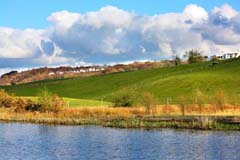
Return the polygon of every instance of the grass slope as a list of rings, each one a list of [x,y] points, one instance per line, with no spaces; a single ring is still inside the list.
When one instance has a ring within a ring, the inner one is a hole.
[[[113,105],[109,102],[103,101],[91,100],[83,99],[69,98],[63,97],[64,101],[66,102],[67,106],[72,107],[103,107],[110,106]],[[28,98],[34,101],[37,101],[37,97],[29,96],[27,97],[22,97],[24,98]]]
[[[133,88],[140,92],[148,91],[156,95],[159,99],[163,99],[169,97],[176,100],[179,96],[184,95],[190,98],[197,89],[201,90],[204,93],[209,95],[218,89],[221,89],[227,93],[231,94],[233,93],[240,94],[240,59],[235,59],[231,60],[225,60],[212,67],[210,61],[202,64],[183,65],[175,67],[160,68],[130,72],[111,74],[91,77],[56,80],[48,80],[18,85],[0,87],[19,96],[34,96],[44,87],[48,88],[52,93],[56,93],[63,97],[77,98],[79,99],[110,100],[111,95],[125,88]]]

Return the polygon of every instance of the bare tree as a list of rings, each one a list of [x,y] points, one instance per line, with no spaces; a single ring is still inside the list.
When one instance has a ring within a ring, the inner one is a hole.
[[[198,63],[206,61],[205,60],[203,54],[202,56],[202,52],[197,49],[193,49],[191,50],[186,52],[184,56],[184,58],[187,58],[188,59],[188,63],[192,64],[193,63]]]

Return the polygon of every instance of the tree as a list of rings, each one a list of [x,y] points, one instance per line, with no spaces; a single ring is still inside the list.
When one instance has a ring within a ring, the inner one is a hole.
[[[174,57],[174,61],[175,65],[176,66],[180,65],[182,61],[180,57],[177,55]]]
[[[218,62],[219,60],[219,58],[215,55],[211,57],[211,61],[214,62]]]
[[[9,94],[3,90],[0,90],[0,107],[6,108],[15,107],[16,103],[15,102],[15,96],[13,94]]]
[[[120,91],[114,94],[112,98],[113,106],[116,107],[130,107],[134,105],[136,105],[137,101],[138,93],[133,89],[127,88],[129,89],[123,89]]]
[[[200,63],[205,61],[204,56],[203,58],[202,52],[196,49],[192,49],[192,50],[186,52],[184,56],[184,58],[187,58],[188,59],[188,63],[192,64],[193,63]]]
[[[156,112],[157,106],[157,100],[154,95],[148,92],[146,92],[143,94],[142,101],[142,102],[146,110],[147,115],[148,114],[152,113],[154,117]]]
[[[39,105],[39,110],[45,112],[55,112],[55,113],[61,110],[62,107],[66,106],[65,102],[62,98],[55,94],[50,93],[46,88],[45,89],[39,92],[37,101],[37,105]]]

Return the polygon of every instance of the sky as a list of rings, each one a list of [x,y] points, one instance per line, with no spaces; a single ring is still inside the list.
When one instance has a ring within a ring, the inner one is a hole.
[[[189,4],[196,4],[206,9],[204,10],[211,11],[215,6],[219,6],[226,3],[232,6],[237,10],[240,10],[240,2],[237,0],[139,0],[77,0],[39,0],[35,1],[31,0],[2,0],[0,7],[1,14],[0,15],[0,22],[1,26],[5,26],[24,29],[25,28],[45,28],[50,25],[46,18],[52,13],[63,10],[67,10],[71,12],[84,13],[97,10],[105,6],[111,5],[127,11],[133,11],[141,15],[152,15],[173,12],[181,12]]]
[[[43,0],[39,1],[25,0],[2,0],[0,7],[0,74],[12,70],[21,70],[35,67],[48,66],[71,65],[107,64],[125,62],[129,62],[137,60],[155,60],[168,59],[175,55],[181,56],[188,50],[196,48],[202,50],[205,55],[219,54],[223,52],[235,52],[240,50],[240,2],[237,0],[170,0],[166,1],[160,0],[66,0]]]

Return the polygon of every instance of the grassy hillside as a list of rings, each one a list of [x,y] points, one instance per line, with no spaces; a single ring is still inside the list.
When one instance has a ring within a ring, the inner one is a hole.
[[[79,99],[71,98],[67,98],[63,97],[64,101],[66,102],[67,106],[72,107],[86,107],[84,106],[89,107],[103,107],[109,106],[113,105],[109,102],[101,101],[93,100]],[[22,98],[27,98],[33,100],[33,101],[37,101],[37,98],[39,97],[35,97],[29,96],[28,97],[24,97]]]
[[[109,100],[113,94],[125,88],[132,88],[137,91],[140,92],[148,91],[156,95],[160,100],[169,97],[174,100],[183,95],[190,98],[195,93],[196,89],[200,90],[205,94],[210,95],[217,90],[220,89],[229,94],[240,94],[240,59],[222,61],[218,64],[212,67],[210,62],[199,64],[184,65],[175,67],[161,68],[113,74],[92,77],[55,80],[49,80],[17,85],[0,87],[19,96],[34,96],[44,87],[48,88],[52,93],[56,93],[64,97],[99,100]]]

